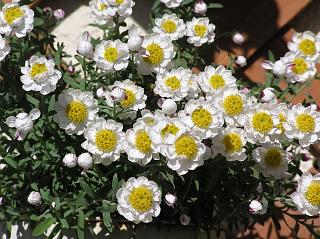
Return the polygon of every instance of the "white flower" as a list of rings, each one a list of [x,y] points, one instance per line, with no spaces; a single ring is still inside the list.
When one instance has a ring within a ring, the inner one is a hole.
[[[135,4],[136,3],[132,0],[105,0],[103,1],[114,8],[119,16],[123,18],[130,17],[128,16],[132,15],[132,8]]]
[[[6,119],[6,124],[11,128],[16,128],[16,134],[15,132],[16,139],[20,141],[24,140],[27,135],[33,128],[33,121],[34,121],[39,118],[41,113],[39,109],[35,108],[36,109],[31,110],[29,114],[25,113],[26,112],[20,113],[15,117],[11,116]]]
[[[194,12],[201,15],[205,15],[205,14],[207,11],[207,5],[203,0],[199,0],[195,3],[194,8]]]
[[[219,66],[216,68],[210,65],[211,66],[206,66],[205,70],[198,75],[198,83],[203,91],[208,95],[213,95],[213,96],[227,87],[235,87],[236,89],[236,78],[232,76],[232,72],[230,70],[226,70],[224,66]]]
[[[265,103],[269,103],[271,102],[276,103],[277,101],[277,100],[276,96],[274,92],[275,92],[275,89],[271,87],[268,87],[264,89],[261,93],[261,102]]]
[[[95,163],[101,163],[106,166],[119,159],[120,158],[120,154],[122,150],[121,143],[124,139],[124,133],[122,132],[123,126],[122,124],[114,121],[115,120],[108,119],[107,121],[103,118],[99,118],[94,122],[89,124],[84,133],[84,136],[87,140],[81,144],[82,147],[92,154],[95,159]]]
[[[93,58],[93,54],[94,50],[93,45],[91,43],[91,34],[90,36],[89,32],[85,31],[82,35],[81,39],[77,46],[77,50],[78,54],[79,54],[89,59],[91,59]]]
[[[41,196],[39,192],[33,191],[29,194],[29,195],[27,199],[28,203],[32,205],[37,206],[41,204],[42,202]]]
[[[253,144],[260,143],[268,143],[273,142],[277,140],[277,136],[281,133],[280,129],[276,127],[280,122],[277,116],[277,110],[274,104],[253,104],[248,110],[244,127],[247,133],[247,141]]]
[[[91,10],[91,17],[94,22],[100,24],[104,25],[105,24],[108,26],[112,26],[113,24],[113,22],[112,17],[116,15],[116,9],[108,4],[105,0],[92,0],[89,2],[89,6]]]
[[[265,177],[272,176],[276,179],[282,179],[286,171],[288,170],[289,154],[279,146],[271,145],[267,145],[254,149],[252,154],[255,161],[258,162],[258,168]]]
[[[170,8],[174,8],[179,7],[183,0],[160,0],[161,2],[165,4],[166,7]]]
[[[110,89],[115,89],[113,88],[117,87],[124,90],[124,94],[125,94],[124,98],[119,102],[120,106],[126,110],[117,116],[123,119],[129,117],[132,118],[132,119],[136,117],[136,113],[137,111],[145,108],[146,106],[145,102],[147,98],[147,97],[144,93],[144,89],[134,84],[131,80],[127,79],[128,80],[120,81],[116,81],[113,86],[109,86]],[[107,91],[105,95],[107,105],[111,106],[109,107],[114,107],[114,106],[115,99],[112,98],[111,92]]]
[[[319,61],[320,55],[320,35],[319,33],[316,35],[310,31],[306,31],[302,33],[294,33],[292,38],[292,42],[288,42],[288,47],[290,51],[297,52],[303,56],[308,60],[312,61],[316,63]]]
[[[302,175],[298,182],[298,186],[297,191],[292,194],[291,197],[293,201],[301,212],[306,215],[311,216],[319,215],[320,213],[320,174],[316,174],[314,177],[308,172]]]
[[[115,102],[121,102],[121,101],[126,99],[126,95],[125,90],[119,87],[115,87],[111,90],[110,95],[111,99]]]
[[[175,101],[171,99],[166,99],[162,104],[162,111],[166,114],[173,114],[175,113],[177,109],[177,105]]]
[[[87,170],[91,168],[92,168],[93,164],[93,160],[90,154],[88,153],[82,153],[82,154],[78,156],[78,165],[85,170]]]
[[[165,155],[168,159],[167,166],[173,170],[177,171],[178,175],[185,175],[189,170],[193,170],[200,166],[202,166],[204,162],[203,156],[204,156],[206,149],[205,144],[201,143],[201,139],[196,134],[192,134],[192,132],[187,130],[180,130],[174,135],[173,142],[166,145]]]
[[[186,23],[187,30],[186,31],[186,36],[188,36],[187,42],[194,44],[197,48],[205,43],[210,43],[214,41],[215,35],[214,31],[215,29],[215,25],[210,23],[209,22],[209,18],[205,17],[206,18],[195,18],[191,19],[193,20]]]
[[[126,152],[128,156],[128,160],[132,162],[137,163],[144,166],[149,163],[152,159],[157,160],[159,159],[159,154],[155,151],[155,147],[151,137],[147,125],[142,121],[137,121],[133,126],[133,128],[126,131],[125,139],[122,143],[123,148]]]
[[[161,209],[160,207],[161,201],[161,191],[159,187],[155,182],[148,179],[144,177],[135,178],[131,177],[122,186],[117,192],[116,195],[118,203],[117,208],[118,213],[126,218],[126,219],[135,223],[139,223],[142,222],[147,223],[151,222],[153,217],[157,217],[160,213]]]
[[[159,121],[166,117],[165,116],[163,112],[156,109],[154,113],[149,110],[145,109],[141,111],[141,118],[138,118],[136,122],[141,122],[145,125],[145,129],[149,132],[150,128],[156,125],[158,121]]]
[[[292,83],[299,82],[304,82],[308,80],[313,78],[316,74],[317,70],[315,66],[315,63],[304,58],[300,55],[298,53],[288,52],[284,57],[285,61],[292,67],[288,67],[287,74],[286,72],[286,77],[287,81]]]
[[[160,18],[155,19],[155,25],[152,30],[156,33],[163,34],[168,37],[173,41],[177,40],[185,35],[185,31],[186,27],[182,19],[179,19],[176,14],[172,13],[174,14],[165,14]]]
[[[163,73],[157,75],[157,78],[155,84],[154,92],[162,97],[168,98],[172,98],[175,101],[180,101],[185,97],[187,96],[189,88],[189,79],[191,79],[192,74],[191,70],[182,68],[182,67],[177,68],[179,69],[174,69],[169,72],[168,71],[164,71]]]
[[[225,129],[223,128],[216,137],[212,139],[212,152],[216,153],[220,153],[224,156],[225,156],[228,161],[236,161],[234,160],[242,161],[246,159],[246,151],[244,147],[245,147],[246,143],[246,132],[242,129],[231,126],[232,127],[228,127]]]
[[[89,122],[94,120],[98,111],[97,102],[94,98],[92,92],[84,92],[70,88],[63,93],[58,96],[58,100],[55,104],[54,108],[57,113],[53,117],[54,121],[58,123],[61,128],[65,129],[66,133],[70,135],[73,134],[81,135],[84,131],[88,123]]]
[[[198,75],[194,74],[192,74],[192,75],[188,82],[189,84],[188,93],[186,98],[189,99],[194,99],[198,98],[201,91],[200,89],[197,81]]]
[[[293,65],[293,62],[288,61],[285,57],[281,57],[280,59],[273,63],[273,62],[267,60],[263,60],[261,64],[261,65],[264,69],[271,70],[272,70],[273,74],[277,75],[278,76],[282,76],[286,74]]]
[[[58,10],[55,10],[53,14],[56,20],[61,21],[63,18],[64,20],[65,15],[65,11],[61,9],[56,9]]]
[[[76,166],[77,164],[77,160],[78,160],[76,155],[71,153],[69,153],[65,155],[63,159],[63,160],[64,166],[65,164],[68,168],[72,168]]]
[[[235,64],[239,66],[239,67],[243,67],[247,65],[247,61],[245,57],[243,56],[236,56],[235,59]]]
[[[252,200],[249,205],[249,209],[250,213],[256,215],[254,214],[258,214],[262,215],[266,213],[268,204],[267,205],[268,200],[267,202],[266,200],[266,205],[264,205],[260,202],[257,200]]]
[[[286,136],[290,139],[294,139],[294,138],[298,139],[301,147],[307,147],[311,144],[316,142],[319,138],[320,134],[320,113],[314,110],[312,106],[305,107],[300,104],[293,106],[291,110],[288,111],[287,116],[287,120],[283,123],[283,127],[285,131]]]
[[[185,106],[184,110],[179,112],[178,115],[180,120],[190,127],[191,130],[194,131],[197,135],[203,139],[216,136],[218,133],[220,128],[223,126],[224,122],[222,117],[222,113],[216,109],[210,101],[208,101],[201,97],[197,100],[191,99]]]
[[[238,89],[234,87],[230,87],[216,94],[213,94],[207,98],[214,102],[215,106],[224,114],[224,119],[227,124],[228,125],[232,125],[243,126],[245,122],[245,118],[246,118],[245,114],[251,103],[247,98],[245,94],[239,91],[238,90]]]
[[[5,38],[0,35],[0,62],[10,53],[11,49],[8,42]]]
[[[287,120],[287,115],[289,110],[289,106],[290,107],[292,106],[285,103],[280,103],[276,104],[276,110],[279,121],[279,124],[275,126],[281,131],[281,134],[276,137],[279,137],[279,142],[281,142],[285,140],[291,140],[287,138],[285,134],[285,130],[283,126],[284,124]]]
[[[165,70],[169,70],[174,66],[172,61],[175,55],[174,46],[171,42],[169,38],[160,34],[152,34],[144,37],[142,44],[142,49],[136,56],[136,61],[138,68],[138,73],[143,75],[147,75],[153,73],[151,72],[157,73],[161,73]]]
[[[96,47],[94,55],[94,59],[96,62],[97,67],[98,67],[106,71],[119,71],[127,68],[129,61],[130,54],[127,45],[119,40],[114,40],[116,41],[107,40],[109,41],[103,41],[99,44]]]
[[[54,91],[55,91],[57,82],[58,82],[62,75],[60,71],[55,69],[55,65],[54,61],[43,56],[39,57],[34,55],[30,59],[30,60],[25,62],[25,66],[21,68],[22,75],[20,79],[23,84],[22,88],[26,91],[35,91],[39,92],[43,95],[46,95]]]
[[[128,40],[127,44],[129,49],[132,51],[136,51],[140,50],[142,45],[143,39],[143,38],[140,33],[137,26],[133,24],[128,30]]]
[[[232,37],[232,39],[234,43],[239,45],[243,44],[244,40],[245,42],[245,37],[239,32],[235,32]]]
[[[165,196],[165,203],[168,205],[166,206],[173,207],[177,200],[177,197],[174,195],[170,193],[167,193]]]
[[[34,16],[34,12],[27,5],[21,6],[19,4],[19,0],[15,0],[11,3],[5,4],[0,13],[0,33],[5,35],[8,36],[13,34],[17,36],[15,37],[21,38],[23,37],[33,29]]]

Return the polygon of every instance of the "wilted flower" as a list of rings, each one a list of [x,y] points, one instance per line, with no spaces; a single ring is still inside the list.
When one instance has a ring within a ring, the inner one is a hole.
[[[173,114],[175,113],[177,109],[177,105],[175,101],[171,99],[167,99],[163,101],[162,106],[162,111],[166,114]]]
[[[90,154],[88,153],[81,153],[83,154],[79,155],[78,160],[78,165],[85,170],[87,170],[91,168],[92,168],[93,162],[93,160]]]
[[[65,15],[65,11],[61,9],[56,9],[58,10],[55,10],[53,14],[56,19],[56,20],[60,21],[60,20],[64,19]]]
[[[93,57],[94,49],[92,44],[91,43],[91,34],[90,36],[89,32],[85,31],[82,35],[81,40],[78,44],[77,46],[77,50],[78,54],[79,54],[89,59],[92,59]]]
[[[194,12],[202,15],[206,15],[205,14],[207,11],[207,4],[202,0],[198,0],[195,4],[194,8]]]
[[[63,159],[63,161],[64,165],[68,167],[68,168],[72,168],[76,166],[77,164],[77,156],[75,154],[69,153],[68,155],[67,153]]]
[[[32,191],[29,195],[27,200],[29,204],[36,206],[40,205],[42,202],[41,196],[39,192],[33,191]]]

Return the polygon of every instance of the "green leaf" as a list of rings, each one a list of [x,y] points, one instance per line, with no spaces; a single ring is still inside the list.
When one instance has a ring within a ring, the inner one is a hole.
[[[39,236],[44,234],[51,225],[55,223],[55,219],[51,217],[49,218],[48,218],[37,225],[34,229],[32,233],[33,236]]]
[[[90,186],[86,182],[81,179],[80,180],[80,185],[82,189],[86,192],[86,194],[92,198],[94,198],[94,194]]]
[[[15,169],[17,169],[17,164],[14,160],[9,157],[4,157],[4,161],[10,166]]]
[[[223,8],[223,5],[219,3],[211,3],[207,4],[207,6],[208,9],[217,8]]]
[[[112,180],[112,188],[113,190],[117,189],[118,183],[118,178],[116,173],[115,173]]]
[[[84,239],[84,231],[79,228],[77,228],[76,231],[77,231],[77,235],[79,239]]]
[[[63,80],[73,88],[78,89],[80,88],[80,86],[78,82],[67,73],[66,72],[63,76]]]
[[[181,4],[181,6],[184,6],[189,4],[193,2],[195,0],[184,0]]]
[[[110,231],[112,231],[111,216],[109,211],[104,211],[103,214],[103,222],[108,231],[112,232]]]
[[[78,222],[78,224],[79,228],[84,229],[85,219],[85,217],[83,211],[79,211]]]
[[[40,101],[30,95],[26,94],[26,98],[28,102],[29,102],[33,105],[38,108],[39,106]]]

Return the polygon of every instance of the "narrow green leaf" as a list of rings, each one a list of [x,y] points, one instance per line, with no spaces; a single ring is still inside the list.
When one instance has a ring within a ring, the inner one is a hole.
[[[223,8],[223,5],[219,3],[209,3],[207,6],[208,9],[217,8]]]
[[[10,166],[15,169],[17,169],[17,164],[12,158],[8,157],[4,157],[4,161]]]
[[[32,233],[33,236],[39,236],[44,234],[51,225],[55,223],[55,219],[53,218],[47,218],[47,219],[39,223],[34,229]]]
[[[28,102],[29,102],[36,107],[40,107],[39,106],[40,101],[30,95],[26,94],[26,98]]]
[[[94,194],[91,188],[86,182],[81,179],[80,181],[80,185],[82,189],[86,192],[86,194],[92,198],[94,198]]]
[[[78,239],[84,239],[84,231],[79,228],[76,229],[77,233]]]
[[[79,211],[78,220],[78,224],[79,228],[84,229],[85,219],[85,217],[83,211]]]

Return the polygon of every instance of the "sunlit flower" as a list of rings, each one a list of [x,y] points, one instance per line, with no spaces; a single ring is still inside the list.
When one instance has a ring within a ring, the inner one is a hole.
[[[136,51],[140,50],[142,45],[143,39],[143,38],[137,26],[133,24],[128,30],[128,40],[127,44],[129,49],[132,51]]]
[[[175,8],[179,7],[183,0],[160,0],[161,2],[165,4],[166,7],[171,8]]]
[[[172,13],[174,14],[165,14],[160,18],[155,19],[155,25],[152,30],[156,33],[163,34],[167,36],[173,41],[177,40],[185,35],[185,29],[186,27],[182,19],[179,19],[176,14]]]
[[[64,165],[68,167],[68,168],[72,168],[76,166],[77,166],[78,160],[76,155],[71,153],[69,153],[65,155],[63,159],[63,161]]]
[[[175,101],[171,99],[166,99],[162,104],[162,111],[166,114],[173,114],[175,113],[177,109],[177,105]]]
[[[106,24],[110,27],[113,23],[112,18],[116,13],[116,9],[108,4],[107,3],[105,0],[92,0],[89,2],[89,6],[91,10],[91,17],[93,21],[99,24]]]
[[[83,154],[79,155],[78,159],[78,163],[79,167],[83,168],[84,170],[85,171],[91,168],[92,168],[93,164],[93,160],[92,156],[88,153],[81,153]]]
[[[102,0],[105,2],[109,5],[113,7],[116,11],[116,12],[120,17],[125,18],[130,16],[131,14],[132,16],[132,9],[135,4],[136,3],[132,0]]]
[[[91,42],[91,34],[90,36],[89,32],[86,31],[82,34],[81,39],[77,45],[77,50],[78,54],[79,54],[89,59],[92,59],[93,57],[94,50],[93,46]]]
[[[206,43],[211,43],[215,40],[215,35],[214,31],[215,29],[215,25],[209,22],[209,18],[206,17],[202,18],[195,18],[194,16],[193,20],[186,23],[187,30],[186,31],[186,36],[188,37],[187,41],[193,44],[198,47]]]

